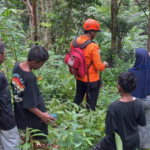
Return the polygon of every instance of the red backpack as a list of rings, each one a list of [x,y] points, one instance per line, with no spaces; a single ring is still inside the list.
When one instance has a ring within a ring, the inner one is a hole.
[[[74,75],[82,78],[83,77],[86,75],[89,68],[91,64],[87,67],[86,65],[84,52],[83,49],[89,44],[93,42],[94,41],[88,40],[85,42],[79,47],[79,45],[77,43],[77,37],[73,39],[73,48],[71,48],[71,51],[67,54],[65,58],[65,62],[69,67],[69,69],[70,73]]]

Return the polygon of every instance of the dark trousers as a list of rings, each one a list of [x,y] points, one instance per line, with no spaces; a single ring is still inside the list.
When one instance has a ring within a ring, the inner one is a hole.
[[[87,105],[86,106],[88,110],[89,108],[94,111],[95,111],[95,108],[97,103],[97,99],[99,94],[100,84],[100,80],[93,82],[89,82],[89,90],[90,98],[87,93],[86,98]],[[89,92],[87,90],[88,83],[87,82],[83,82],[78,80],[76,80],[76,94],[74,99],[74,103],[77,103],[75,104],[80,105],[82,103],[85,93]]]

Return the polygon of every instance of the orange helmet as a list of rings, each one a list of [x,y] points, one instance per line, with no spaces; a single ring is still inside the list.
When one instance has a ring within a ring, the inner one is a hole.
[[[85,30],[91,30],[100,31],[101,33],[100,26],[99,22],[93,19],[88,19],[84,22],[83,27]]]

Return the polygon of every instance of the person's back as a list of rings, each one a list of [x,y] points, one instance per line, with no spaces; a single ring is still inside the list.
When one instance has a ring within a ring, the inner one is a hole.
[[[115,142],[114,133],[115,132],[120,136],[123,143],[123,149],[126,150],[136,150],[136,148],[139,148],[139,137],[137,125],[146,125],[142,123],[146,121],[144,121],[144,110],[142,106],[142,103],[140,99],[135,99],[135,100],[128,102],[122,102],[117,100],[111,104],[108,110],[108,114],[106,120],[106,129],[105,134],[106,132],[106,137],[101,141],[102,149],[103,150],[116,150],[116,146]]]
[[[99,71],[104,71],[107,66],[108,68],[108,63],[106,62],[102,63],[101,61],[100,52],[99,46],[96,43],[92,42],[86,46],[83,50],[84,52],[86,65],[88,69],[88,71],[87,73],[83,78],[76,76],[76,94],[74,99],[74,103],[75,103],[78,105],[80,105],[83,100],[84,95],[87,94],[86,99],[87,104],[86,107],[88,110],[89,108],[94,111],[95,111],[96,106],[97,102],[98,94],[99,96],[99,91],[101,84],[100,80]],[[84,43],[89,40],[92,41],[96,36],[98,34],[96,33],[101,31],[99,22],[93,19],[88,19],[84,22],[83,26],[84,30],[84,34],[79,36],[77,39],[77,43],[79,47]],[[71,48],[73,48],[73,44],[71,41]]]
[[[131,72],[136,76],[137,80],[137,85],[135,89],[132,93],[132,96],[139,98],[146,98],[146,96],[150,94],[150,58],[148,53],[145,49],[141,48],[137,48],[135,52],[136,61],[135,62],[134,66],[128,70]]]
[[[123,143],[123,149],[126,150],[134,150],[139,149],[139,145],[140,141],[139,140],[138,125],[144,126],[146,123],[145,116],[144,107],[140,99],[137,99],[131,96],[131,92],[133,91],[136,86],[136,79],[134,75],[132,73],[128,72],[124,72],[119,75],[118,82],[118,89],[121,95],[121,99],[113,102],[112,103],[109,107],[106,118],[106,123],[105,121],[106,126],[106,130],[105,131],[106,135],[99,144],[98,144],[92,149],[95,150],[116,150],[116,145],[114,132],[116,132],[120,136]]]
[[[101,71],[101,72],[105,70],[105,65],[101,62],[101,58],[99,54],[99,46],[95,43],[93,42],[89,44],[83,49],[85,57],[86,66],[87,66],[91,65],[90,66],[88,70],[89,76],[89,82],[94,82],[99,80],[100,79],[99,75],[99,71]],[[77,42],[79,45],[79,47],[88,40],[90,39],[89,37],[82,35],[81,35],[77,38]],[[88,81],[87,76],[86,74],[83,78],[77,77],[76,75],[76,79],[81,81],[86,82]],[[71,43],[71,47],[73,48],[73,46]]]
[[[0,73],[0,150],[16,150],[19,148],[14,148],[19,145],[19,134],[16,125],[15,119],[12,108],[11,99],[11,95],[9,85],[7,79],[5,75],[1,70]],[[4,42],[3,44],[0,40],[0,64],[2,64],[5,58],[5,53]]]

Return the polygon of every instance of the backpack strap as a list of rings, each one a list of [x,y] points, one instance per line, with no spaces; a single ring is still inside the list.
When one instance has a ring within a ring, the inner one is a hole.
[[[79,47],[79,46],[77,42],[77,38],[79,37],[75,37],[73,40],[73,47]]]
[[[80,47],[82,49],[83,49],[89,44],[93,42],[94,41],[88,40],[84,42]]]
[[[90,40],[88,40],[84,42],[80,47],[82,49],[83,49],[89,44],[93,42],[94,44],[94,41]],[[79,46],[77,42],[77,38],[79,37],[75,37],[73,40],[73,44],[72,42],[73,46],[74,47],[79,47]]]
[[[89,69],[93,62],[91,60],[91,62],[87,68],[88,69]]]
[[[91,100],[90,91],[89,76],[89,71],[88,71],[93,62],[91,60],[91,62],[87,68],[87,95],[89,99],[90,100]]]
[[[87,68],[87,95],[91,101],[90,91],[89,78],[89,72],[88,71],[93,62],[91,60],[91,62]],[[83,49],[89,44],[95,41],[89,40],[85,41],[80,47],[82,49]],[[77,38],[79,37],[75,37],[73,40],[73,47],[79,47],[78,43],[77,42]]]

